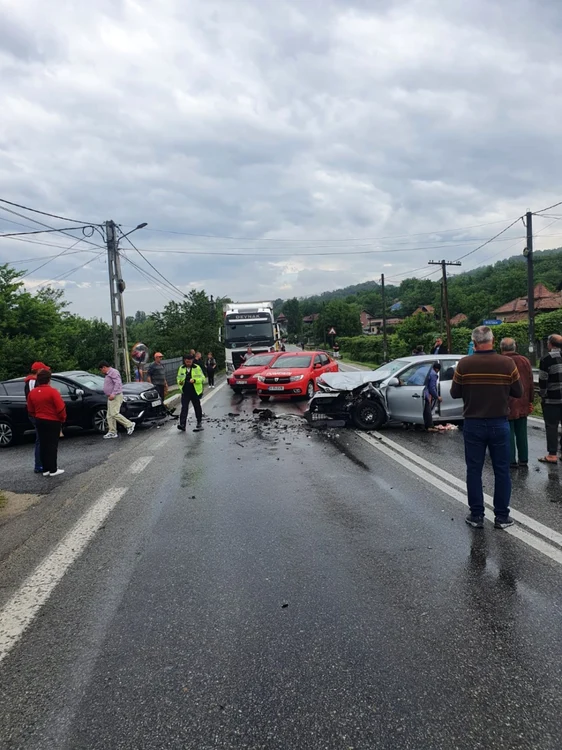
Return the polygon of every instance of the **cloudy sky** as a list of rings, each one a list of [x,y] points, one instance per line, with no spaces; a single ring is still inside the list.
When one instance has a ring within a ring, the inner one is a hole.
[[[462,258],[529,209],[537,210],[562,200],[562,99],[562,4],[557,0],[127,0],[69,3],[64,0],[0,0],[0,199],[89,223],[114,219],[126,232],[142,221],[149,225],[130,237],[151,263],[182,292],[201,287],[211,294],[245,299],[303,296],[385,275],[391,280],[428,274],[427,260]],[[25,281],[33,289],[48,281],[63,286],[75,312],[108,318],[107,267],[98,233],[54,259],[84,235],[74,230],[73,238],[55,233],[0,241],[0,262],[15,261],[30,272]],[[158,309],[177,296],[124,240],[127,312]],[[522,252],[524,229],[520,221],[500,238],[463,259],[465,269]],[[0,233],[16,232],[71,224],[0,203]],[[535,219],[538,248],[562,245],[562,221],[553,217]],[[162,287],[141,274],[130,261],[162,281]]]

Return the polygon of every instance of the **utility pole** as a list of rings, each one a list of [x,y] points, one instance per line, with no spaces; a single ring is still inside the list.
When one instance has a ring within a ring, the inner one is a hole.
[[[527,260],[527,288],[528,293],[527,297],[528,303],[528,345],[529,357],[532,367],[536,366],[535,337],[534,285],[533,248],[532,212],[526,212],[526,228],[527,242],[524,254]]]
[[[106,239],[108,255],[108,265],[113,338],[114,360],[115,367],[124,375],[126,382],[131,382],[131,375],[123,295],[125,288],[125,283],[122,277],[116,226],[112,219],[105,222],[106,230]]]
[[[386,311],[385,281],[384,274],[381,274],[381,282],[382,304],[383,337],[383,365],[387,360],[388,355],[387,346],[387,334]]]
[[[447,347],[449,352],[452,353],[452,341],[450,321],[448,298],[447,275],[447,266],[461,266],[460,261],[448,261],[442,260],[440,261],[429,261],[429,265],[440,265],[442,269],[442,278],[443,300],[444,311],[446,323],[447,341]]]

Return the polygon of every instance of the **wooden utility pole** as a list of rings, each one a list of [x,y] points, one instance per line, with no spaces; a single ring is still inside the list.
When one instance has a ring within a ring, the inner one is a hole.
[[[534,285],[533,247],[532,212],[526,212],[526,230],[527,240],[524,254],[527,260],[527,288],[528,293],[527,297],[528,311],[528,347],[529,357],[532,367],[536,366],[535,337]]]
[[[387,340],[386,308],[385,283],[385,279],[384,274],[381,274],[381,282],[382,304],[383,337],[383,364],[387,361],[388,357]]]
[[[442,269],[443,304],[446,323],[447,341],[447,346],[449,353],[452,353],[452,341],[450,321],[448,298],[447,275],[447,266],[461,266],[462,264],[458,261],[448,261],[443,260],[439,261],[429,261],[429,265],[440,265]]]

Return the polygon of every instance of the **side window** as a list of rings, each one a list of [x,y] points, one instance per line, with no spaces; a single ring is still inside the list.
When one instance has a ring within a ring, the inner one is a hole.
[[[7,394],[11,396],[25,396],[25,385],[24,381],[16,381],[14,382],[5,382],[4,385]]]
[[[62,396],[68,396],[71,392],[70,387],[66,383],[52,379],[51,382],[52,387],[59,391]]]
[[[449,381],[453,380],[454,373],[458,364],[458,360],[442,360],[441,362],[442,368],[440,374],[440,379],[442,382]]]
[[[320,356],[320,360],[323,366],[324,366],[328,365],[330,361],[327,355],[325,354],[321,354]]]
[[[314,365],[319,364],[321,363],[321,359],[320,355],[316,355],[314,359]]]
[[[400,374],[399,378],[402,385],[415,386],[421,386],[425,384],[426,379],[431,367],[431,362],[424,362],[413,365],[402,373]]]

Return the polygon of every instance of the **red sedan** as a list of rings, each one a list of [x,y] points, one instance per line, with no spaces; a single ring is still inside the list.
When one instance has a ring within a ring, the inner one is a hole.
[[[272,395],[305,396],[311,399],[316,389],[316,379],[325,373],[338,371],[338,364],[329,355],[322,351],[315,351],[311,352],[299,352],[282,354],[266,369],[257,376],[257,388],[260,399],[267,401]]]
[[[232,373],[228,379],[228,383],[235,393],[240,393],[245,390],[255,390],[257,386],[257,375],[272,365],[276,359],[280,356],[281,352],[266,352],[257,354],[250,358]]]

